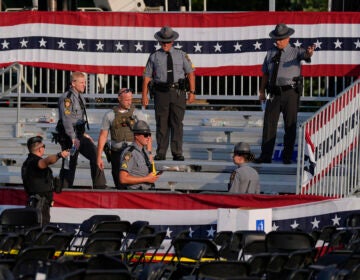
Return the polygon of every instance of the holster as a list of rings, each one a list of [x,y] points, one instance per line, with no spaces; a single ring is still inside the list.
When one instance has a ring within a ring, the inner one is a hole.
[[[85,127],[87,123],[86,121],[82,120],[78,120],[74,126],[74,130],[76,135],[78,139],[82,139],[80,138],[84,135],[85,131]]]
[[[111,161],[111,148],[109,143],[107,142],[106,142],[103,149],[106,156],[107,161],[110,163]]]
[[[34,208],[40,209],[40,211],[43,207],[43,206],[47,204],[51,205],[51,203],[49,204],[48,199],[47,201],[46,197],[43,197],[38,194],[34,194],[36,195],[31,195],[28,200],[27,205],[28,206]]]
[[[61,119],[59,119],[56,126],[56,131],[54,132],[52,132],[52,142],[57,143],[55,144],[59,143],[61,145],[62,149],[70,149],[72,146],[72,139],[65,133],[65,129],[64,127]]]
[[[295,83],[295,91],[299,94],[301,94],[303,89],[303,77],[301,76],[296,76],[298,77],[294,77],[293,80]]]

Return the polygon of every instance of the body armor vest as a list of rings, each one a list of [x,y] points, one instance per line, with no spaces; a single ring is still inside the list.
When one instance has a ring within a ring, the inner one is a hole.
[[[123,113],[119,112],[119,111],[118,107],[114,107],[113,109],[115,116],[110,128],[111,136],[111,140],[118,142],[126,141],[127,142],[133,142],[134,138],[132,130],[132,128],[135,123],[135,119],[133,116],[133,112],[134,114],[135,107],[132,105],[128,111]]]

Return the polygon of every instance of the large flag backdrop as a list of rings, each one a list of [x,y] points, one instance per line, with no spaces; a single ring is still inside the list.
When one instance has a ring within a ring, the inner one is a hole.
[[[51,210],[51,221],[66,229],[77,229],[84,220],[95,214],[115,214],[120,216],[122,220],[127,220],[131,222],[138,220],[146,220],[158,230],[166,231],[168,238],[173,238],[178,232],[188,229],[193,237],[203,237],[212,238],[216,234],[218,221],[218,209],[233,209],[240,208],[247,209],[272,208],[272,230],[303,230],[309,232],[327,225],[345,226],[346,217],[352,213],[360,210],[358,198],[336,199],[327,197],[308,195],[238,195],[216,194],[186,194],[170,193],[95,191],[70,190],[54,196],[55,203]],[[24,190],[20,188],[8,187],[2,187],[0,193],[0,211],[5,208],[24,206],[26,199]]]
[[[256,76],[261,75],[261,67],[266,51],[274,42],[269,37],[269,33],[277,23],[284,22],[296,30],[291,39],[291,45],[302,47],[315,44],[316,52],[310,65],[304,65],[303,76],[358,76],[360,72],[360,13],[350,12],[329,13],[325,12],[269,12],[229,13],[140,13],[118,12],[51,12],[26,11],[22,12],[0,13],[0,66],[6,66],[13,62],[19,62],[26,65],[68,70],[79,70],[84,72],[126,75],[141,75],[149,54],[160,47],[153,35],[164,25],[171,25],[180,35],[174,46],[187,52],[196,68],[197,75],[235,75]]]

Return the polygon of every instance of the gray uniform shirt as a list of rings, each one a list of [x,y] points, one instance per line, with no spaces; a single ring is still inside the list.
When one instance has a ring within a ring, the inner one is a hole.
[[[239,165],[237,169],[233,171],[230,177],[229,187],[230,185],[229,192],[232,193],[253,193],[257,194],[260,193],[260,189],[259,176],[256,170],[248,165],[247,163],[244,163]]]
[[[280,61],[276,82],[276,86],[281,86],[290,85],[294,84],[293,78],[300,76],[301,72],[301,61],[303,60],[307,62],[311,62],[311,59],[305,57],[306,52],[304,48],[293,47],[289,44],[283,49]],[[271,78],[271,77],[274,66],[274,62],[272,61],[274,57],[278,52],[278,48],[272,47],[267,53],[262,66],[262,72],[269,75],[269,83]]]
[[[84,111],[81,105],[81,99],[85,107],[86,103],[82,95],[76,92],[71,88],[69,91],[62,94],[58,102],[59,118],[62,119],[66,134],[72,138],[70,139],[75,139],[76,135],[74,129],[74,125],[80,120],[85,120]],[[68,94],[70,90],[71,94]]]
[[[121,162],[120,171],[127,171],[130,175],[138,177],[143,177],[149,175],[149,169],[146,163],[142,148],[135,143],[133,143],[125,149],[121,155]],[[133,185],[128,185],[127,187],[134,190],[138,189],[147,190],[151,188],[151,184],[147,183],[143,183],[139,184]],[[146,151],[148,158],[150,157],[147,151]]]
[[[105,114],[102,120],[101,128],[99,129],[110,131],[111,124],[112,124],[115,118],[115,114],[113,109],[112,109],[105,113]],[[143,113],[139,110],[135,109],[133,113],[133,116],[136,117],[137,120],[140,120],[147,121],[145,114]],[[122,146],[123,142],[118,142],[111,140],[111,147],[115,148],[116,149],[120,149]]]
[[[163,83],[167,82],[167,53],[161,49],[151,54],[146,65],[143,75],[145,77],[153,78],[154,82],[163,82]],[[185,79],[185,74],[190,73],[194,71],[192,64],[189,58],[185,52],[179,49],[171,48],[170,51],[171,57],[172,55],[173,64],[174,82],[178,82],[179,79]]]

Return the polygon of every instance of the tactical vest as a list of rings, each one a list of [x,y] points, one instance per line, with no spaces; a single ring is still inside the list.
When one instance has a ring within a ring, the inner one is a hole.
[[[115,116],[110,128],[111,136],[111,140],[118,142],[126,141],[127,142],[133,142],[134,138],[132,130],[132,128],[135,122],[135,117],[134,119],[133,114],[135,109],[134,105],[133,107],[132,105],[128,111],[123,113],[119,112],[119,111],[118,107],[114,107],[113,109]]]
[[[41,173],[46,175],[37,177],[33,176],[35,174],[29,174],[28,165],[30,160],[34,160],[33,159],[27,158],[24,163],[21,170],[22,179],[23,181],[25,190],[29,195],[34,194],[39,194],[43,193],[50,192],[53,190],[53,176],[51,168],[48,167],[41,172]]]

